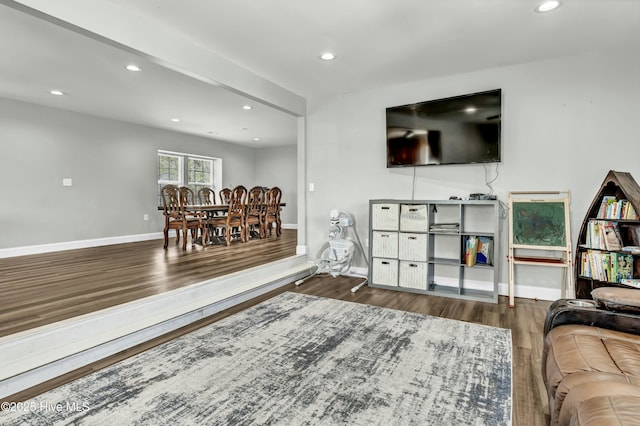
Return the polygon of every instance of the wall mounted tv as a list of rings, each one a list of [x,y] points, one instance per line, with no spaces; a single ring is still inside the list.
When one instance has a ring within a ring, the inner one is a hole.
[[[386,112],[387,142],[387,167],[418,166],[501,162],[501,89],[489,91],[387,108]]]

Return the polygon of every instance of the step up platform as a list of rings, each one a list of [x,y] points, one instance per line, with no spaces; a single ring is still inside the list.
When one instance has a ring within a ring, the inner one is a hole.
[[[177,329],[307,276],[313,272],[314,264],[307,261],[306,256],[299,255],[152,296],[0,338],[0,398],[6,397]]]

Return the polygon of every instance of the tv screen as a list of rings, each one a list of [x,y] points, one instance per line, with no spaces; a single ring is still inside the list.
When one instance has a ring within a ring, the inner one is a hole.
[[[387,167],[418,166],[499,162],[501,150],[501,89],[387,108],[386,112],[387,142]]]

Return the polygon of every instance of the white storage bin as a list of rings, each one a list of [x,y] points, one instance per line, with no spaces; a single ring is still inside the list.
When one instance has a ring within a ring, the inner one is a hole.
[[[399,240],[398,257],[402,260],[418,261],[427,262],[427,234],[403,233],[399,233]]]
[[[392,204],[380,203],[380,204],[371,204],[371,225],[372,229],[397,231],[399,226],[399,204]]]
[[[398,261],[394,259],[389,259],[373,258],[372,265],[372,284],[391,286],[398,286]]]
[[[427,263],[423,262],[415,262],[401,261],[399,265],[399,286],[402,287],[425,290],[427,289]]]
[[[373,231],[372,236],[372,256],[376,257],[398,258],[398,233],[396,232]]]
[[[402,204],[401,206],[400,217],[400,231],[419,232],[427,232],[429,229],[427,205],[422,205]]]

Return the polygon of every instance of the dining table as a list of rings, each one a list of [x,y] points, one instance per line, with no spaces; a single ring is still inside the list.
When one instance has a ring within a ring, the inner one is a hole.
[[[188,212],[205,212],[208,217],[212,217],[217,213],[223,212],[221,213],[227,212],[229,208],[229,204],[196,205],[188,205],[184,206],[184,210]],[[222,244],[223,240],[218,236],[214,234],[210,230],[209,236],[209,240],[211,245],[218,244]],[[160,211],[164,211],[164,206],[159,206],[156,208]],[[287,203],[280,203],[280,207],[285,207]],[[199,244],[202,245],[201,236],[199,239]]]

